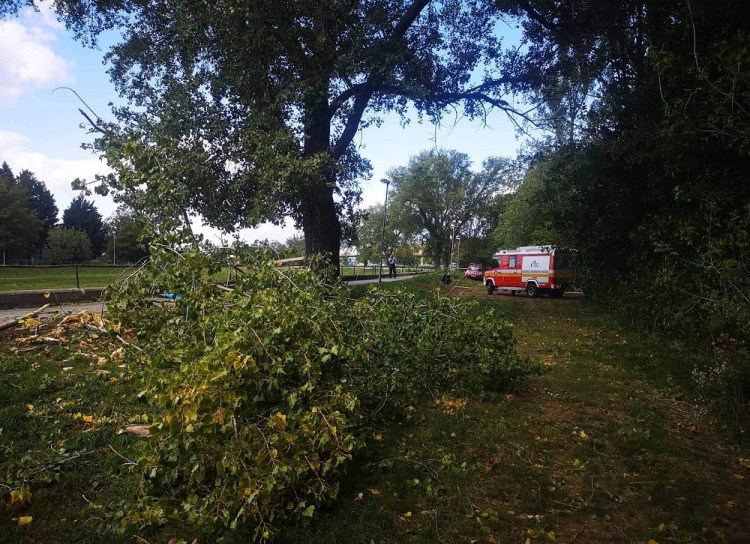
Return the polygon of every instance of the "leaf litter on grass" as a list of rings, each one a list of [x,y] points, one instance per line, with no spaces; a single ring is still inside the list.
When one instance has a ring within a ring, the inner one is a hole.
[[[138,405],[131,366],[124,358],[122,346],[106,317],[100,313],[83,311],[66,315],[54,314],[32,330],[27,327],[6,331],[0,337],[0,384],[9,383],[8,395],[0,394],[0,526],[10,540],[37,542],[77,541],[95,534],[97,524],[102,520],[100,506],[107,496],[117,496],[117,486],[126,481],[128,464],[122,462],[122,452],[131,455],[128,450],[134,443],[132,439],[119,438],[116,430],[144,424],[148,417]],[[21,490],[28,490],[34,497],[33,503],[11,505],[9,498]],[[11,522],[21,514],[35,521],[23,527]],[[25,418],[15,407],[25,405]]]
[[[750,453],[720,433],[708,411],[683,396],[673,384],[651,383],[644,373],[622,364],[623,349],[639,345],[628,333],[601,329],[600,318],[590,319],[569,304],[541,300],[531,303],[523,297],[488,298],[491,304],[502,304],[514,317],[522,351],[549,364],[550,374],[530,379],[521,394],[489,396],[480,402],[444,397],[417,409],[411,425],[384,425],[375,432],[376,451],[366,465],[343,484],[342,496],[349,497],[306,528],[292,529],[280,542],[335,542],[356,535],[363,542],[561,542],[589,543],[602,542],[750,542],[749,507]],[[76,435],[102,436],[95,455],[118,461],[101,464],[95,488],[88,479],[76,487],[96,505],[106,496],[109,472],[128,464],[127,429],[149,430],[137,406],[120,397],[106,405],[105,399],[130,381],[116,353],[122,343],[104,333],[107,318],[81,315],[37,336],[67,340],[65,346],[38,338],[14,346],[27,371],[36,363],[45,372],[56,366],[56,378],[70,385],[77,379],[109,392],[95,397],[93,388],[72,396],[69,391],[56,391],[39,376],[29,388],[42,393],[23,397],[37,425],[54,426],[75,454],[92,450],[75,446]],[[48,535],[73,534],[82,529],[62,529],[48,518],[54,513],[73,522],[90,502],[61,496],[45,484],[34,491],[34,503],[5,518],[29,516],[35,521],[20,529],[40,531],[29,542],[56,541]],[[26,442],[26,453],[33,457],[48,445]],[[2,377],[21,383],[17,367]],[[87,403],[98,410],[82,410],[84,395],[91,395]],[[48,360],[33,362],[36,353]],[[72,470],[74,459],[61,467]]]

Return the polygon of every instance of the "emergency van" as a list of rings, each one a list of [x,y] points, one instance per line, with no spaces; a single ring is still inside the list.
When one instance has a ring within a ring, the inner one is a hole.
[[[562,296],[566,288],[575,278],[568,254],[551,246],[526,246],[513,249],[501,250],[493,255],[490,267],[484,274],[484,282],[490,296],[496,289],[511,291],[514,295],[520,291],[525,291],[529,297],[535,298],[544,293],[548,293],[550,297],[557,298]]]

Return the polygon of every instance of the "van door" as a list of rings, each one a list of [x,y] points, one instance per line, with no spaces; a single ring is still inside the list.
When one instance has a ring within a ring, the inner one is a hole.
[[[550,272],[550,255],[523,255],[522,274],[521,279],[524,285],[530,281],[534,281],[541,286],[542,284],[546,284],[549,282]]]

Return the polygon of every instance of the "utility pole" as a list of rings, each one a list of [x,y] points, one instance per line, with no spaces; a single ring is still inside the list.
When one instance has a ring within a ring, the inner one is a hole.
[[[386,187],[384,209],[384,213],[382,229],[381,237],[380,260],[379,266],[378,287],[380,288],[382,281],[382,270],[384,247],[384,238],[385,228],[387,217],[387,211],[388,191],[389,185],[391,181],[384,178],[379,181],[387,186]]]

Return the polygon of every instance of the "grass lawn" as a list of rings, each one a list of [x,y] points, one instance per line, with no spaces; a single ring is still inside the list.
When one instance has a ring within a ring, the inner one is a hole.
[[[76,279],[74,267],[0,267],[0,291],[47,289],[63,289],[76,287]],[[92,287],[104,287],[116,280],[119,276],[131,268],[125,267],[111,267],[79,266],[79,279],[81,288]],[[378,276],[378,268],[350,267],[346,266],[341,269],[341,275]],[[225,268],[215,276],[218,282],[227,282],[229,269]],[[404,274],[413,273],[413,269],[399,267],[398,274]],[[387,277],[387,266],[383,270],[383,276]]]
[[[75,267],[54,267],[46,268],[24,267],[0,267],[0,291],[47,289],[57,289],[76,288],[76,282]],[[84,288],[89,287],[103,287],[108,285],[129,268],[123,267],[99,267],[79,266],[79,273],[80,286]]]
[[[465,399],[440,398],[415,402],[411,420],[402,424],[385,422],[374,431],[368,455],[358,459],[342,485],[339,499],[327,506],[307,527],[285,528],[277,541],[284,544],[323,543],[506,543],[693,542],[750,542],[750,452],[738,433],[693,399],[687,370],[697,355],[674,344],[622,328],[597,307],[580,299],[548,299],[485,293],[480,283],[463,279],[440,289],[447,294],[478,299],[480,312],[493,307],[514,322],[521,352],[546,363],[548,374],[528,380],[522,391]],[[128,424],[148,422],[149,405],[138,400],[138,371],[119,359],[116,345],[86,329],[71,328],[65,342],[18,343],[30,331],[5,331],[0,337],[0,542],[133,542],[166,543],[172,537],[211,543],[217,535],[200,535],[188,525],[114,536],[97,534],[97,525],[107,514],[105,507],[139,483],[131,464],[141,437],[117,433]],[[10,490],[21,474],[28,477],[31,502],[9,506]],[[417,291],[439,287],[438,277],[430,274],[404,284]],[[11,519],[31,516],[33,520],[23,527]],[[228,540],[248,543],[246,534]]]

